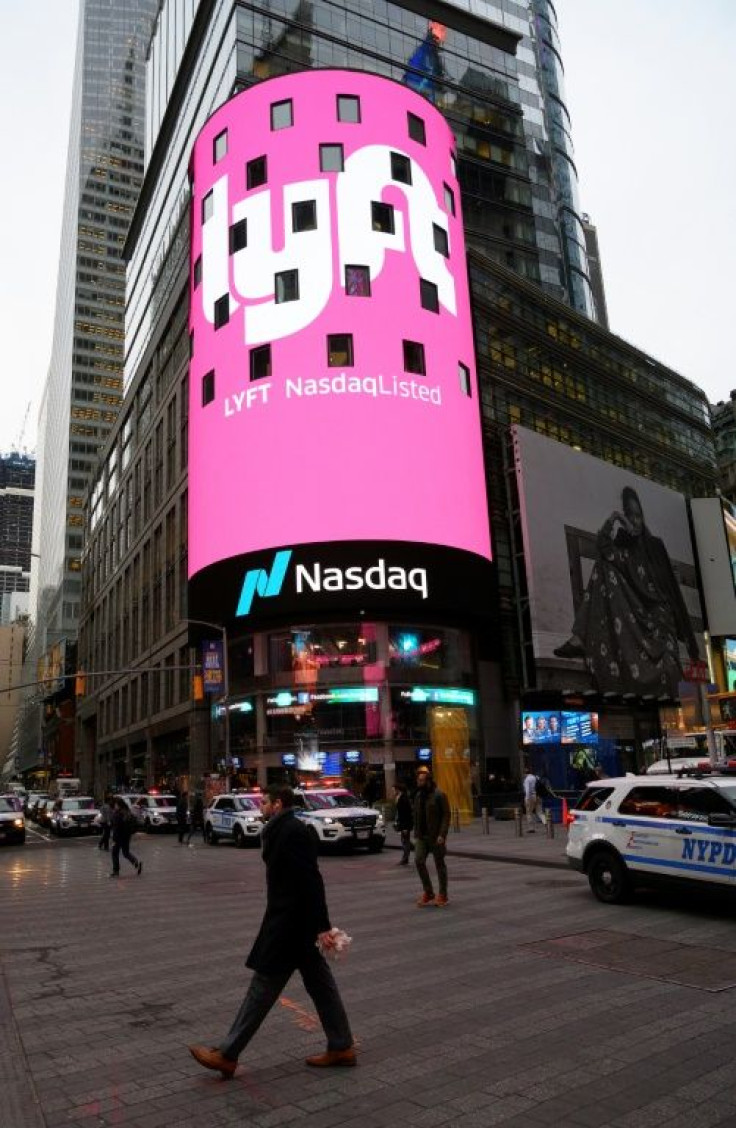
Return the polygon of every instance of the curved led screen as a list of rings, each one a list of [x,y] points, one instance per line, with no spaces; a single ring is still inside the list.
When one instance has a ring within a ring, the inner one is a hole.
[[[197,139],[192,157],[191,332],[189,451],[189,562],[191,613],[229,617],[281,613],[290,594],[294,611],[315,596],[322,609],[350,602],[376,606],[384,600],[429,607],[470,600],[457,577],[460,553],[473,592],[486,585],[491,554],[459,186],[454,171],[454,139],[445,119],[427,101],[398,83],[357,72],[315,70],[266,81],[232,98],[210,118]]]

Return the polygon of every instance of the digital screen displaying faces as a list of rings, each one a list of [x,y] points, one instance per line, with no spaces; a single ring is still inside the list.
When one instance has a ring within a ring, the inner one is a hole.
[[[531,711],[522,713],[522,741],[524,745],[560,743],[565,744],[585,744],[596,743],[598,738],[598,714],[589,712],[555,711]]]

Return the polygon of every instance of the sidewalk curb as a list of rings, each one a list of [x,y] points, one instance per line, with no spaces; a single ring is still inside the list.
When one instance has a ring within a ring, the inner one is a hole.
[[[506,864],[555,869],[572,872],[571,868],[566,860],[553,860],[523,857],[476,851],[469,849],[454,849],[448,845],[447,852],[447,857],[460,857],[473,860],[490,861]],[[386,842],[386,848],[398,851],[402,849],[400,844]]]

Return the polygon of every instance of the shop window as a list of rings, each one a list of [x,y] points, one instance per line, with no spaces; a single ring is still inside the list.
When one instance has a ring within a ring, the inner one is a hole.
[[[335,335],[328,335],[327,340],[328,366],[333,367],[352,367],[354,363],[353,354],[353,337],[349,334],[339,334]]]
[[[216,163],[223,159],[228,150],[228,131],[224,130],[214,138],[213,147],[213,160]]]
[[[347,296],[364,297],[371,297],[370,269],[366,266],[350,265],[346,265],[345,270],[345,290]]]
[[[250,379],[255,380],[269,378],[272,372],[271,349],[271,345],[264,345],[250,350]]]
[[[241,250],[247,246],[247,220],[243,219],[230,226],[229,231],[229,251],[231,255]]]
[[[340,144],[321,144],[319,147],[320,159],[320,169],[324,172],[339,172],[343,171],[344,165],[344,157],[343,146]]]
[[[295,232],[301,232],[309,230],[313,230],[317,228],[317,220],[316,201],[311,200],[297,202],[292,204],[292,230]]]
[[[202,406],[205,407],[215,399],[215,371],[211,370],[202,377]]]
[[[459,379],[461,392],[468,397],[472,397],[472,388],[469,368],[461,362],[459,362],[458,367]]]
[[[433,224],[433,229],[434,247],[437,252],[445,257],[449,257],[449,243],[448,234],[443,228],[436,224]]]
[[[416,375],[426,375],[424,346],[420,343],[408,340],[403,340],[403,356],[404,370],[409,373],[418,374]]]
[[[393,234],[395,229],[394,224],[394,209],[392,205],[380,202],[375,201],[371,202],[372,230],[381,232]]]
[[[360,123],[361,117],[360,99],[357,96],[337,95],[337,117],[339,121],[347,123]]]
[[[408,125],[408,134],[411,139],[420,144],[426,145],[426,131],[425,124],[422,118],[408,111],[407,117]]]
[[[290,99],[271,104],[270,108],[271,126],[271,130],[275,131],[287,128],[293,126],[293,101]]]
[[[424,279],[420,279],[420,301],[423,308],[439,314],[439,304],[438,289],[437,285]]]
[[[446,184],[443,185],[444,193],[444,198],[446,210],[452,215],[455,216],[455,199],[453,190]]]
[[[277,273],[274,280],[275,284],[275,299],[277,304],[299,300],[299,281],[298,270],[291,270]]]
[[[412,184],[411,162],[409,158],[402,154],[391,151],[390,159],[391,163],[391,176],[393,180],[407,184]]]
[[[263,155],[246,163],[246,186],[248,190],[261,186],[267,183],[267,157]]]
[[[218,330],[229,322],[229,296],[227,294],[216,300],[214,307],[214,329]]]

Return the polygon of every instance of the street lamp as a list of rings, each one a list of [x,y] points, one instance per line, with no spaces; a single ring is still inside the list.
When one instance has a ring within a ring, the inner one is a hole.
[[[181,621],[192,625],[197,625],[220,632],[223,640],[223,687],[224,691],[223,698],[225,709],[225,760],[226,792],[230,792],[230,726],[229,703],[229,669],[227,628],[223,625],[207,621],[186,618]]]

